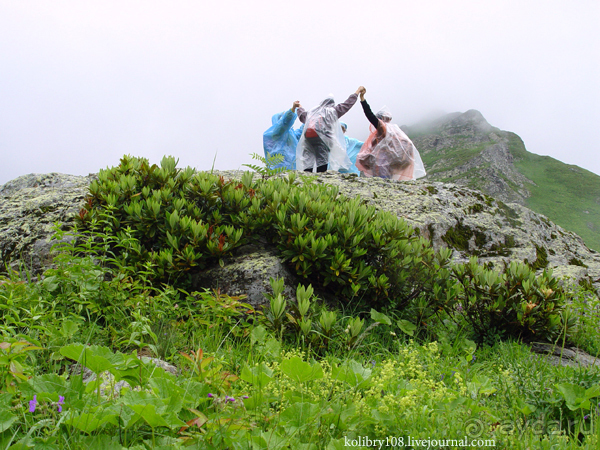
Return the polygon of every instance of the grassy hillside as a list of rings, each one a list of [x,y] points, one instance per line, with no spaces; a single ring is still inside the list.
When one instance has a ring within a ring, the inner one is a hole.
[[[515,133],[510,133],[509,148],[515,159],[515,166],[523,175],[533,181],[536,185],[528,187],[532,195],[527,199],[527,206],[533,210],[543,214],[559,225],[580,235],[590,248],[600,251],[600,176],[574,165],[568,165],[550,157],[537,155],[526,151],[522,141]]]

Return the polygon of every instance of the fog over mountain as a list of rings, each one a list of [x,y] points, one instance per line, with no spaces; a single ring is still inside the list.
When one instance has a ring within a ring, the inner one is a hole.
[[[549,156],[600,174],[599,144],[594,134],[600,123],[600,77],[599,38],[600,4],[593,0],[570,2],[563,0],[422,1],[342,2],[307,1],[302,3],[229,1],[210,4],[190,0],[81,2],[70,0],[16,2],[0,0],[0,185],[28,172],[86,174],[117,163],[123,153],[144,156],[157,163],[165,153],[180,158],[180,166],[191,165],[200,169],[236,169],[251,161],[250,153],[262,153],[262,134],[270,125],[272,115],[289,107],[296,99],[309,109],[331,92],[341,102],[360,85],[367,87],[367,98],[375,111],[386,104],[399,124],[413,124],[428,116],[477,108],[494,127],[518,133],[530,152]],[[369,126],[358,104],[345,117],[349,135],[364,140]]]

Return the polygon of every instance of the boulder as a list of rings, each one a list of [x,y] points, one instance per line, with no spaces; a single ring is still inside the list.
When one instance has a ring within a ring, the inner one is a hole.
[[[227,259],[222,267],[218,266],[197,274],[192,277],[193,288],[197,290],[204,288],[219,289],[221,293],[233,296],[246,295],[244,302],[256,308],[266,302],[265,293],[273,293],[269,282],[270,278],[283,278],[285,287],[284,292],[287,299],[295,299],[296,289],[299,280],[293,272],[283,263],[274,250],[262,245],[252,244],[240,248],[232,258]]]
[[[531,343],[531,350],[536,353],[544,356],[552,365],[557,366],[582,367],[596,366],[600,367],[600,361],[599,359],[575,347],[563,347],[545,343]]]
[[[25,175],[0,186],[0,261],[2,268],[6,265],[17,271],[24,264],[33,275],[37,275],[50,265],[52,258],[50,254],[51,247],[57,241],[50,241],[56,223],[63,229],[71,228],[76,215],[82,207],[90,182],[96,177],[92,174],[86,177],[53,173],[48,174],[33,174]]]

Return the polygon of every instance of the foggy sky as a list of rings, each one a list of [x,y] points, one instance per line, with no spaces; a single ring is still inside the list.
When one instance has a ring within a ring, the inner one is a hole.
[[[308,109],[331,93],[340,103],[361,84],[367,88],[366,97],[375,111],[386,105],[397,123],[410,125],[433,114],[478,109],[492,125],[520,135],[529,151],[556,158],[600,174],[599,144],[596,135],[600,125],[600,3],[596,0],[512,0],[326,1],[285,2],[281,1],[152,1],[0,0],[0,185],[23,174],[57,172],[83,175],[117,164],[123,153],[146,157],[157,164],[165,153],[179,158],[181,167],[190,165],[200,169],[236,169],[252,161],[250,153],[263,154],[262,133],[271,125],[271,116],[290,107],[295,99]],[[368,134],[368,123],[358,103],[342,120],[349,124],[348,135],[363,140]]]

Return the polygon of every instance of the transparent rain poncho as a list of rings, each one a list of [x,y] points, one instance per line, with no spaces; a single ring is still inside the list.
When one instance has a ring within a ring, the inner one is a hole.
[[[272,125],[268,130],[263,133],[263,145],[266,159],[270,153],[271,157],[277,154],[283,155],[284,160],[272,168],[278,168],[283,167],[288,170],[295,170],[296,149],[300,135],[302,131],[302,127],[297,130],[293,130],[292,127],[298,115],[289,109],[287,111],[273,115],[272,120]]]
[[[316,107],[308,111],[303,132],[298,144],[296,154],[296,169],[300,171],[318,166],[329,164],[329,170],[346,170],[350,168],[351,162],[346,153],[346,146],[343,132],[336,112],[334,108],[335,104],[332,97],[328,97]]]
[[[379,119],[379,128],[375,129],[371,124],[370,129],[370,134],[357,157],[356,167],[368,177],[379,177],[397,180],[413,180],[427,175],[419,153],[415,146],[405,133],[395,124],[389,123],[391,116],[388,111],[380,111],[376,115]]]

